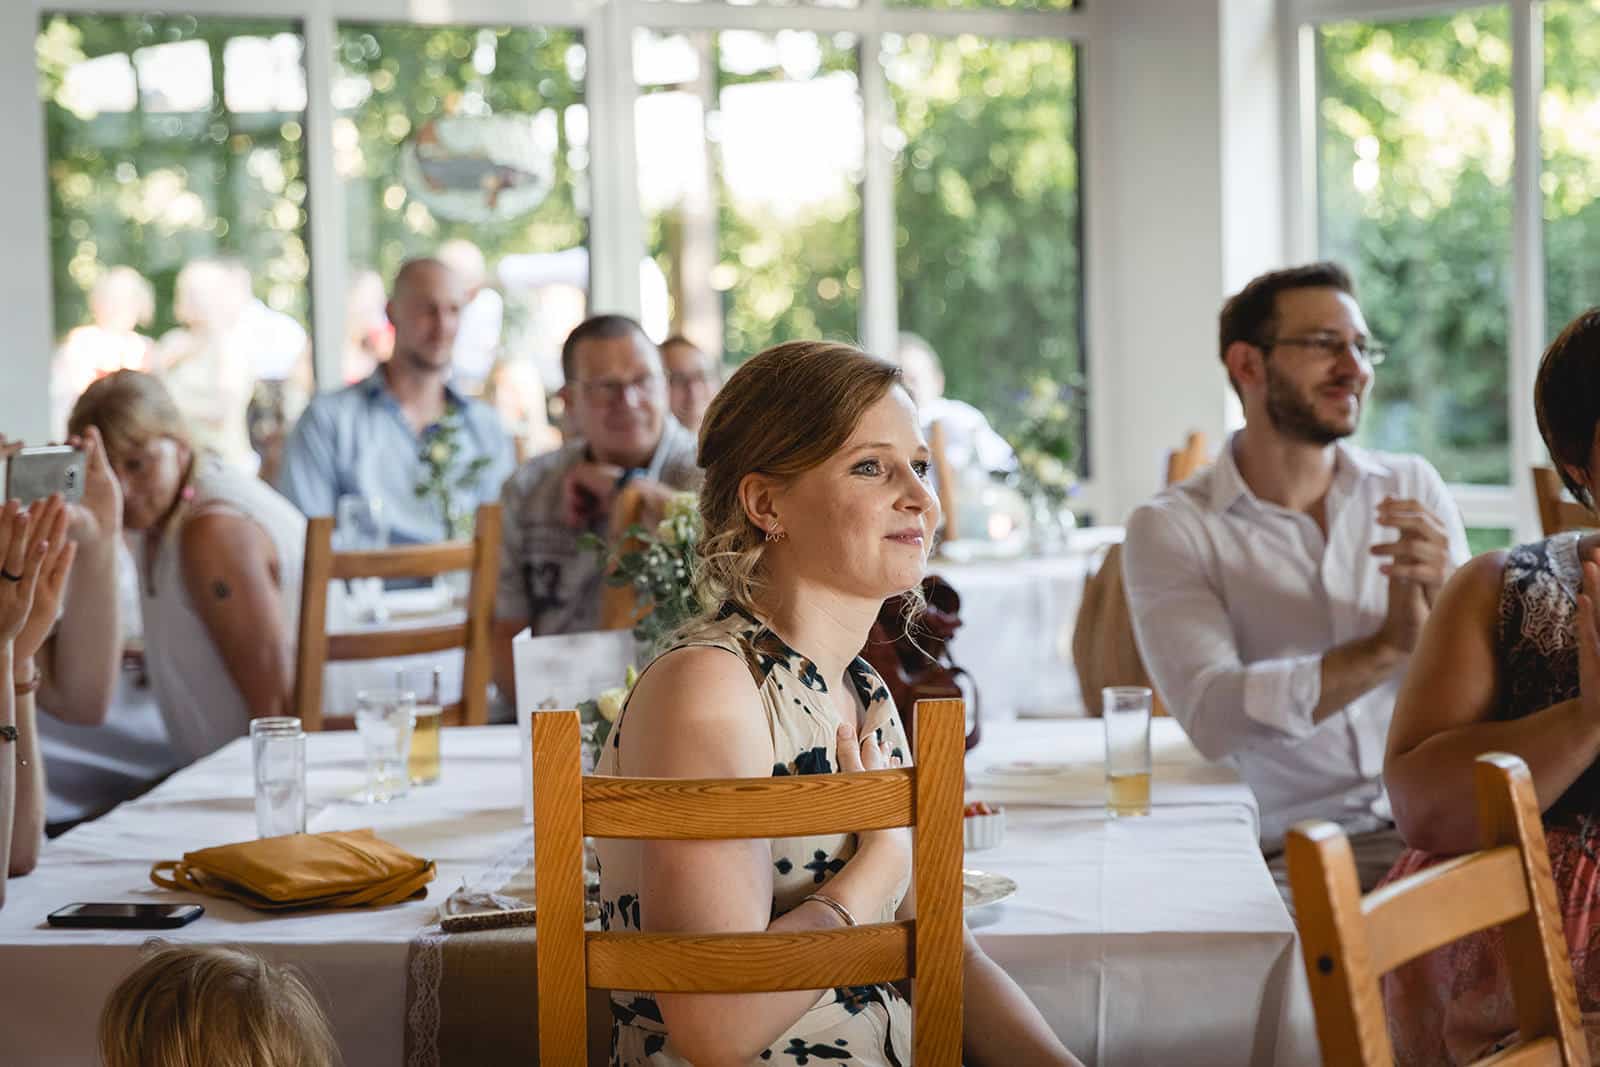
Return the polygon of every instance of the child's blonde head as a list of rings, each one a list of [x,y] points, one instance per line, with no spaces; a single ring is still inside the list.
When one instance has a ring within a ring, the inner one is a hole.
[[[242,950],[224,947],[166,944],[154,941],[147,959],[110,994],[101,1016],[99,1042],[105,1067],[338,1067],[341,1061],[323,1012],[297,973]]]

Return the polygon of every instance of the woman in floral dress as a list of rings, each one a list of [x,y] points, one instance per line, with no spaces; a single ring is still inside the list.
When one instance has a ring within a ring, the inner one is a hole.
[[[770,348],[737,371],[707,412],[700,439],[702,539],[697,574],[701,602],[720,606],[693,624],[642,674],[608,741],[598,772],[643,777],[754,777],[883,769],[909,758],[904,727],[883,683],[858,654],[885,598],[919,586],[940,511],[927,482],[930,455],[896,368],[843,345],[802,342]],[[912,917],[909,830],[779,840],[601,842],[602,923],[610,929],[674,932],[808,931]],[[734,995],[613,993],[613,1065],[848,1063],[884,1067],[911,1063],[910,1006],[895,986]],[[970,1064],[1077,1064],[1020,989],[966,936],[963,1058]]]

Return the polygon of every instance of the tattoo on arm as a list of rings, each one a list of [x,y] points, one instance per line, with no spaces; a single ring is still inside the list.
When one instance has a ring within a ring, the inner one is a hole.
[[[227,600],[231,595],[231,589],[225,581],[218,579],[213,582],[212,589],[214,596],[219,600]]]

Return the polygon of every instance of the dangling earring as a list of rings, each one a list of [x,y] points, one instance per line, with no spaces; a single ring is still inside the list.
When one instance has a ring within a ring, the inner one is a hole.
[[[776,526],[766,531],[764,540],[769,543],[774,543],[781,542],[787,539],[787,533],[780,527]]]

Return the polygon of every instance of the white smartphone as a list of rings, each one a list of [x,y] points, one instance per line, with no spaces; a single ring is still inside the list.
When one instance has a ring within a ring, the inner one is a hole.
[[[47,446],[23,449],[11,457],[7,465],[5,498],[18,500],[26,505],[59,492],[68,502],[76,502],[82,498],[85,473],[85,457],[83,451],[67,446]]]

